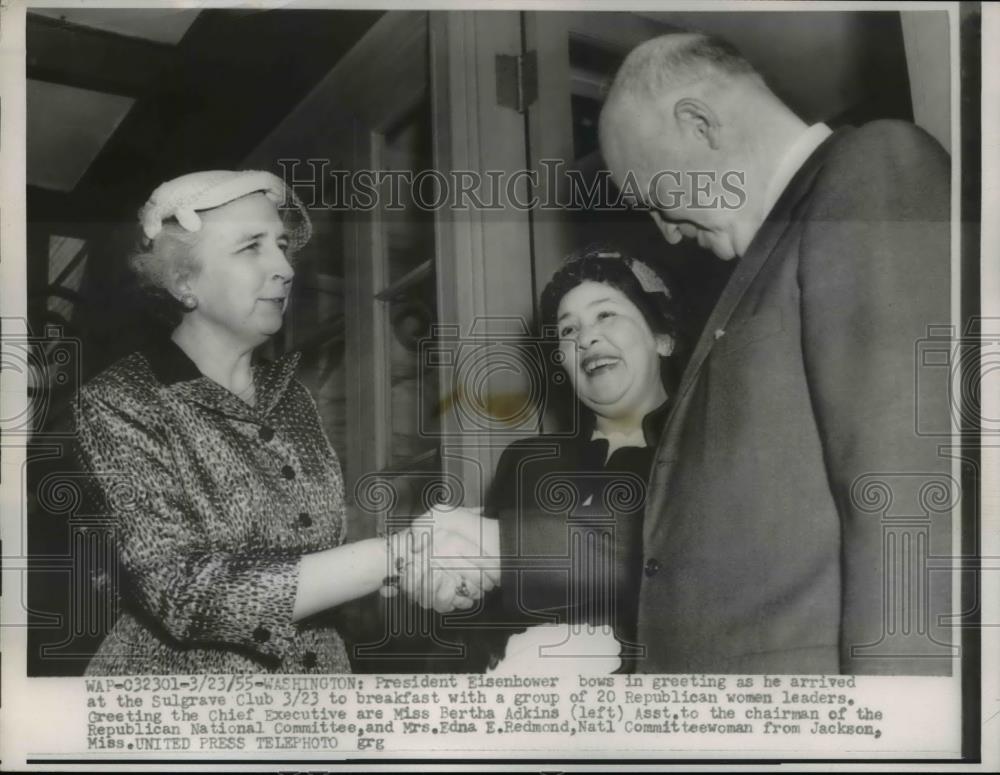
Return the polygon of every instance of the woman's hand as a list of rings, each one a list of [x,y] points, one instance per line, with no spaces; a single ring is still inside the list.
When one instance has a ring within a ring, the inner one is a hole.
[[[393,571],[389,545],[385,538],[378,537],[344,544],[330,549],[304,555],[300,559],[298,582],[292,620],[298,621],[322,611],[375,592]]]
[[[412,537],[410,557],[401,581],[402,589],[421,605],[443,613],[472,608],[482,595],[500,584],[499,542],[499,527],[496,520],[483,518],[477,509],[455,508],[435,508],[415,521],[409,530]]]

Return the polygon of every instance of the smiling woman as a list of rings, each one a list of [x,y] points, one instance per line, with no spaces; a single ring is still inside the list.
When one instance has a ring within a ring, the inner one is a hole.
[[[378,590],[400,555],[400,539],[371,539],[344,546],[344,487],[338,459],[322,431],[315,402],[294,375],[298,359],[294,352],[272,363],[255,358],[255,350],[280,330],[293,276],[293,255],[311,236],[307,212],[279,178],[267,172],[214,171],[189,174],[159,186],[140,213],[142,233],[131,263],[159,313],[171,323],[171,336],[119,361],[82,388],[76,416],[81,462],[92,475],[87,484],[114,521],[120,617],[89,665],[89,674],[280,671],[337,673],[350,670],[343,642],[333,628],[312,615]]]
[[[624,292],[613,285],[586,279],[567,293],[559,303],[557,314],[561,360],[579,400],[594,413],[597,427],[605,433],[615,430],[639,428],[643,417],[665,401],[667,396],[660,375],[658,356],[667,356],[673,351],[673,338],[667,333],[654,334],[639,309]]]
[[[643,572],[651,572],[642,565],[643,508],[654,451],[670,408],[673,385],[670,365],[677,342],[677,306],[670,288],[653,268],[613,245],[587,248],[570,256],[544,289],[540,302],[544,332],[558,336],[559,360],[581,406],[574,432],[546,434],[514,442],[502,453],[482,517],[463,508],[435,514],[436,527],[478,537],[501,562],[501,599],[491,602],[501,609],[484,612],[486,619],[523,622],[526,626],[506,640],[495,669],[505,672],[632,672],[648,645],[636,642],[639,585]]]
[[[615,246],[592,246],[570,256],[544,289],[541,298],[542,321],[558,334],[559,358],[583,409],[583,425],[604,433],[638,433],[644,417],[666,401],[674,379],[672,365],[678,343],[677,301],[658,272]]]

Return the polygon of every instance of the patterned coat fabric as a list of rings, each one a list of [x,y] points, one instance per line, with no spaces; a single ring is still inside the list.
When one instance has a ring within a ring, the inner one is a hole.
[[[92,474],[105,509],[114,519],[120,616],[88,667],[88,674],[165,674],[219,672],[337,673],[350,671],[344,643],[334,629],[318,620],[292,623],[300,555],[333,547],[343,542],[345,521],[343,482],[338,460],[322,430],[316,406],[305,387],[293,377],[298,354],[253,366],[258,402],[253,408],[202,374],[181,349],[169,341],[122,359],[82,388],[76,419],[82,465]]]

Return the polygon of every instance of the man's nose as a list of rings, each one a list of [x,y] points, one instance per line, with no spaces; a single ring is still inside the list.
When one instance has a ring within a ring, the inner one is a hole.
[[[678,225],[669,221],[659,212],[655,210],[650,210],[650,214],[666,241],[670,244],[678,244],[683,238],[683,234]]]

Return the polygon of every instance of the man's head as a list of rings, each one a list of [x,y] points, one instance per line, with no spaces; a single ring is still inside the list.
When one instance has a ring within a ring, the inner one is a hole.
[[[760,206],[775,163],[789,133],[805,126],[768,88],[761,77],[733,46],[721,40],[700,34],[671,34],[645,42],[630,53],[615,78],[599,120],[602,154],[624,194],[650,207],[655,221],[670,244],[690,236],[724,260],[742,255],[766,215]]]

